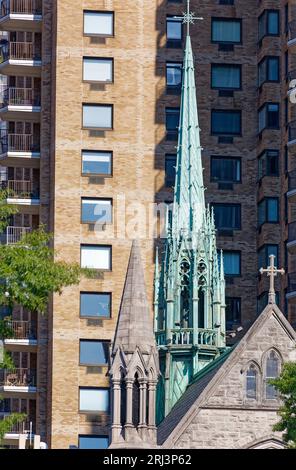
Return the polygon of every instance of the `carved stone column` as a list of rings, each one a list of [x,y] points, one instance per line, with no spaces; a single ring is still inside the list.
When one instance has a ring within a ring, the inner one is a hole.
[[[126,379],[126,422],[125,427],[131,427],[133,426],[132,417],[132,413],[133,393],[133,380],[131,379]]]
[[[147,399],[147,383],[146,379],[141,378],[140,380],[139,378],[140,392],[140,413],[139,428],[146,428],[147,426],[146,419]]]
[[[113,405],[112,422],[112,440],[113,442],[118,440],[121,432],[120,412],[121,408],[121,395],[120,380],[113,380],[112,382],[113,396],[113,400],[112,407]]]
[[[156,402],[156,383],[155,381],[151,381],[149,382],[148,383],[148,393],[149,405],[148,424],[149,428],[155,428],[155,418],[156,410],[155,412]]]

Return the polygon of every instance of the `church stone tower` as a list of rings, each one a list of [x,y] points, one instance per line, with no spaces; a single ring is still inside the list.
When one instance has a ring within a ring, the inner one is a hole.
[[[145,284],[139,242],[133,241],[125,284],[111,356],[112,361],[110,373],[112,388],[112,425],[111,448],[150,448],[156,444],[155,406],[156,400],[156,390],[159,374],[159,366],[158,353],[155,340],[151,310],[147,300]]]
[[[162,420],[181,396],[194,375],[222,352],[225,348],[225,284],[223,268],[223,257],[221,252],[219,263],[216,245],[216,236],[213,212],[205,206],[199,125],[197,107],[193,56],[190,37],[188,31],[184,58],[176,173],[173,208],[168,213],[166,245],[161,270],[158,264],[158,252],[156,258],[154,310],[155,314],[155,330],[160,358],[161,377],[158,386],[157,400],[158,422]]]

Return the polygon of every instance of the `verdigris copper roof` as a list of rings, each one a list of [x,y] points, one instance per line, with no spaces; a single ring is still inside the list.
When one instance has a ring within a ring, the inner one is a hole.
[[[192,406],[208,384],[209,384],[234,348],[229,348],[218,358],[212,362],[198,373],[188,387],[183,395],[175,405],[171,411],[159,425],[157,432],[157,441],[158,445],[162,445],[170,435],[180,421]]]

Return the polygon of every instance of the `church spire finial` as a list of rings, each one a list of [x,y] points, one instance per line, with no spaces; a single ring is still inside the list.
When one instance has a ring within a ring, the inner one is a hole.
[[[187,24],[187,36],[190,36],[190,24],[194,24],[195,20],[203,20],[203,18],[201,17],[196,17],[194,16],[194,12],[190,12],[190,0],[187,0],[187,12],[183,12],[183,23],[186,24]]]

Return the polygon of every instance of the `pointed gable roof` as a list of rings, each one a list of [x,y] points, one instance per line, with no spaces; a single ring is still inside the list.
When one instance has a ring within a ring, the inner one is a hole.
[[[152,319],[150,313],[150,308],[147,300],[144,274],[141,257],[139,241],[134,240],[132,244],[127,273],[124,288],[116,330],[113,348],[114,353],[119,346],[127,353],[135,351],[137,346],[143,352],[150,352],[151,348],[155,346],[155,340],[153,332],[153,328]]]
[[[194,417],[200,408],[213,394],[222,380],[237,361],[247,346],[250,340],[263,325],[273,317],[283,329],[286,333],[288,337],[296,343],[296,333],[276,304],[268,304],[261,314],[245,334],[241,341],[232,348],[229,349],[197,374],[192,383],[188,386],[186,391],[171,411],[161,423],[158,427],[158,444],[163,445],[167,448],[172,447],[174,443],[186,428]]]

